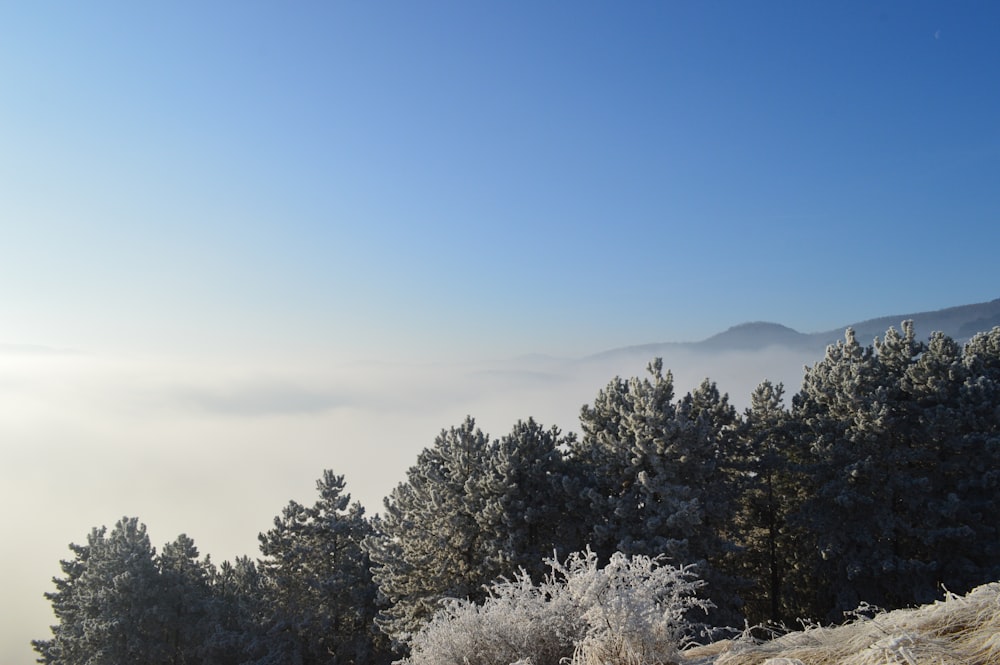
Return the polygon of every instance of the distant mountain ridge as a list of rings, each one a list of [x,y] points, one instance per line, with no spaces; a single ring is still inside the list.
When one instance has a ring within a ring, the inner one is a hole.
[[[750,322],[737,325],[701,341],[656,343],[618,348],[596,354],[590,358],[600,358],[626,353],[641,353],[655,355],[675,350],[712,352],[731,351],[754,351],[774,347],[780,347],[821,352],[829,345],[843,339],[846,328],[853,328],[860,343],[869,344],[877,337],[882,337],[888,328],[893,327],[899,330],[902,321],[913,320],[918,338],[927,339],[934,332],[942,332],[962,344],[976,334],[1000,325],[1000,298],[988,302],[957,306],[933,311],[885,316],[854,323],[849,323],[832,330],[815,333],[803,333],[778,323],[768,322]]]
[[[853,328],[859,341],[869,344],[876,336],[881,337],[890,326],[894,327],[898,330],[901,322],[905,320],[913,320],[917,335],[920,339],[926,339],[934,332],[942,332],[961,343],[966,341],[977,333],[991,330],[994,326],[1000,326],[1000,298],[984,303],[957,306],[933,311],[881,317],[847,325],[840,329],[812,335],[819,340],[825,340],[824,345],[843,339],[844,330],[848,327]]]

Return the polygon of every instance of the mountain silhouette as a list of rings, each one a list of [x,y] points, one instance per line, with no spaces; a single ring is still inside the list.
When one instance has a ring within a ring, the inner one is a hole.
[[[1000,324],[1000,298],[988,302],[958,306],[932,311],[885,316],[854,323],[849,323],[832,330],[814,333],[803,333],[778,323],[768,322],[745,322],[698,342],[664,342],[617,348],[593,355],[592,359],[624,354],[642,354],[653,356],[680,350],[706,352],[753,351],[776,347],[822,352],[829,345],[844,339],[846,328],[852,328],[860,344],[869,344],[877,337],[882,337],[890,326],[899,331],[902,321],[913,320],[918,339],[928,339],[933,332],[942,332],[962,344],[978,332],[985,332]]]

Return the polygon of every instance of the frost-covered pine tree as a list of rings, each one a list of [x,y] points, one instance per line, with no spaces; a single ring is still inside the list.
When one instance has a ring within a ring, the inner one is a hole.
[[[476,517],[483,541],[491,544],[481,565],[484,572],[495,577],[501,575],[510,576],[521,568],[538,580],[545,570],[544,559],[555,555],[562,557],[583,547],[578,484],[572,474],[563,451],[575,439],[573,435],[563,436],[557,427],[546,429],[530,418],[515,424],[510,434],[488,443],[484,473],[475,482],[474,494],[481,496],[481,508]]]
[[[441,432],[432,447],[423,451],[406,479],[386,501],[386,513],[376,523],[377,535],[368,541],[383,605],[377,624],[402,648],[439,607],[443,597],[483,600],[486,586],[503,575],[509,577],[521,570],[537,579],[544,571],[543,559],[556,553],[563,556],[577,547],[581,539],[578,487],[565,459],[564,448],[573,440],[554,427],[547,429],[531,419],[516,423],[510,434],[493,441],[469,418],[460,426]]]
[[[370,575],[370,562],[360,543],[372,533],[360,503],[351,503],[343,477],[326,470],[316,486],[321,497],[309,508],[292,501],[274,521],[274,528],[259,536],[262,558],[259,567],[266,580],[265,594],[268,604],[264,618],[268,652],[261,662],[286,662],[307,665],[338,665],[368,663],[374,659],[372,620],[375,612],[375,588]]]
[[[255,562],[247,556],[240,556],[232,562],[226,561],[211,570],[210,581],[212,601],[212,630],[205,642],[204,657],[205,665],[240,665],[255,662],[274,649],[268,649],[264,622],[270,611],[265,594],[266,581],[258,570]]]
[[[129,662],[154,664],[169,663],[171,654],[164,639],[165,619],[160,603],[163,589],[146,529],[136,518],[122,518],[109,533],[104,528],[92,530],[86,546],[71,546],[76,558],[62,565],[68,577],[55,580],[57,591],[46,596],[52,601],[58,624],[52,627],[53,639],[32,642],[43,663],[109,665]]]
[[[398,649],[404,649],[411,636],[438,608],[442,598],[483,599],[483,585],[491,581],[495,573],[484,564],[497,558],[494,543],[486,537],[479,523],[486,504],[483,486],[488,467],[489,439],[469,417],[461,425],[441,432],[432,446],[419,453],[416,465],[408,469],[406,481],[398,485],[385,500],[384,512],[375,523],[375,535],[366,541],[365,548],[371,557],[373,577],[378,587],[381,607],[376,623]]]
[[[1000,522],[995,518],[1000,512],[1000,400],[1000,327],[977,335],[962,349],[949,337],[939,334],[932,336],[925,352],[907,370],[907,380],[918,406],[920,440],[928,451],[928,489],[922,507],[922,556],[932,564],[922,582],[924,586],[938,588],[942,585],[960,594],[979,584],[1000,578]]]
[[[959,391],[959,408],[963,416],[963,425],[957,445],[951,448],[952,460],[950,467],[953,475],[961,478],[958,488],[965,496],[964,518],[974,534],[975,541],[983,544],[976,561],[970,564],[982,570],[974,576],[980,580],[984,575],[993,580],[1000,579],[1000,521],[990,518],[1000,514],[1000,407],[1000,332],[999,325],[987,333],[976,334],[963,348],[962,363],[966,370],[965,379]]]
[[[888,608],[928,602],[937,596],[941,583],[960,593],[997,575],[997,536],[995,516],[997,479],[996,386],[989,374],[989,335],[982,335],[967,345],[968,357],[961,357],[954,341],[941,334],[932,335],[929,343],[917,341],[911,321],[902,323],[902,333],[891,329],[870,347],[861,348],[849,330],[846,341],[829,348],[826,358],[807,372],[802,391],[795,398],[795,415],[802,427],[804,449],[808,452],[812,499],[803,504],[798,519],[816,541],[821,556],[815,577],[828,589],[827,601],[819,600],[817,609],[834,616],[864,600]]]
[[[689,425],[684,431],[688,441],[685,454],[679,461],[684,480],[695,490],[701,509],[701,520],[689,537],[689,550],[701,567],[700,573],[706,583],[714,606],[709,620],[718,625],[738,626],[743,624],[743,592],[751,582],[740,576],[735,559],[738,547],[736,522],[740,497],[744,487],[744,468],[747,452],[740,436],[741,422],[736,410],[714,382],[706,378],[697,388],[684,396],[678,404],[678,420]]]
[[[51,639],[32,640],[32,646],[40,655],[38,662],[51,664],[84,662],[89,656],[84,639],[84,628],[87,617],[87,607],[83,604],[81,582],[89,560],[92,547],[103,542],[107,528],[93,529],[87,538],[87,544],[83,545],[71,543],[68,548],[74,553],[73,558],[59,561],[64,577],[56,577],[52,580],[56,588],[55,592],[45,592],[44,597],[49,600],[58,623],[50,627],[53,634]]]
[[[584,496],[588,502],[591,545],[604,561],[615,551],[631,554],[665,554],[677,563],[688,559],[687,544],[688,529],[700,520],[698,503],[679,473],[676,445],[683,440],[683,425],[677,421],[672,373],[663,371],[662,359],[657,358],[648,367],[649,377],[625,379],[616,377],[598,394],[593,403],[582,408],[580,420],[583,437],[571,445],[572,458],[584,474]]]
[[[649,377],[612,380],[581,413],[582,440],[572,445],[572,459],[582,467],[594,548],[603,558],[615,551],[652,556],[664,555],[675,565],[698,564],[698,574],[713,580],[717,588],[708,588],[708,594],[723,601],[716,619],[733,620],[740,602],[731,577],[723,572],[725,554],[731,548],[730,537],[736,495],[729,483],[734,472],[728,460],[737,441],[737,417],[727,398],[710,381],[675,404],[672,374],[663,372],[662,359],[655,359],[648,367]]]
[[[849,329],[843,342],[829,348],[825,359],[807,370],[801,391],[795,398],[796,415],[805,426],[806,443],[811,454],[809,471],[813,498],[804,504],[800,515],[816,540],[820,556],[817,575],[829,593],[829,600],[818,600],[831,618],[865,601],[886,607],[898,607],[913,595],[906,589],[914,574],[920,574],[923,564],[914,554],[912,543],[917,515],[913,503],[928,487],[918,471],[921,451],[913,445],[914,414],[902,382],[905,369],[924,349],[916,339],[911,325],[905,322],[902,335],[891,329],[874,346],[862,347]]]
[[[210,636],[214,631],[214,607],[209,581],[213,573],[211,562],[200,560],[198,550],[193,540],[185,534],[181,534],[172,542],[165,545],[157,558],[162,590],[157,606],[162,615],[164,639],[168,662],[175,664],[205,662],[205,647]]]

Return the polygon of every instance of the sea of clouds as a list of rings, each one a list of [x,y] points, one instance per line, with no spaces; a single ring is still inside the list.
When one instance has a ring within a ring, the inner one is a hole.
[[[0,660],[9,663],[32,663],[29,639],[46,637],[52,614],[44,597],[70,542],[84,542],[91,526],[112,525],[121,516],[137,516],[147,524],[157,547],[184,532],[217,562],[243,554],[257,555],[257,537],[291,499],[309,504],[315,499],[315,481],[326,467],[346,476],[349,491],[372,513],[441,430],[460,423],[470,414],[493,437],[503,436],[517,420],[532,417],[544,424],[578,432],[578,413],[614,376],[642,376],[651,357],[627,351],[588,359],[561,359],[536,356],[488,361],[441,363],[216,363],[209,359],[183,361],[55,351],[34,347],[0,348],[0,499],[7,508],[6,536],[0,540],[0,586],[6,590],[0,621],[6,627],[0,648]],[[678,397],[710,377],[741,411],[747,405],[750,392],[762,379],[784,382],[790,398],[801,382],[803,366],[820,359],[813,353],[783,349],[708,355],[678,348],[663,360],[674,376]]]

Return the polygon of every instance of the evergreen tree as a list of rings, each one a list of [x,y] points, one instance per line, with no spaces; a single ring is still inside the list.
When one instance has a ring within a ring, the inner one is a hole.
[[[802,482],[790,415],[783,405],[784,386],[765,380],[752,391],[750,407],[746,409],[741,432],[745,452],[744,473],[741,477],[742,494],[737,528],[741,550],[737,557],[742,575],[753,581],[753,586],[745,592],[745,619],[753,625],[767,620],[776,624],[807,615],[808,604],[802,604],[798,597],[808,589],[808,577],[798,574],[803,556],[808,559],[809,553],[801,533],[796,532],[789,523],[789,516],[795,512],[802,499]]]
[[[958,593],[997,576],[996,479],[997,458],[996,385],[990,377],[990,335],[980,336],[967,346],[967,357],[961,358],[956,344],[944,335],[933,335],[929,344],[917,342],[911,322],[904,322],[901,334],[891,329],[871,347],[861,348],[849,330],[845,341],[829,348],[825,359],[810,369],[793,405],[808,456],[811,499],[803,504],[797,516],[800,524],[808,529],[821,555],[814,576],[829,593],[825,599],[817,595],[815,611],[833,616],[856,607],[861,600],[889,608],[928,602],[937,596],[942,582]]]
[[[1000,512],[1000,405],[1000,327],[977,335],[960,351],[954,341],[943,335],[933,335],[927,350],[911,368],[908,376],[920,405],[923,438],[934,446],[933,455],[928,461],[929,477],[934,480],[926,508],[927,559],[935,564],[927,584],[944,586],[960,594],[979,584],[1000,578],[1000,524],[996,517]]]
[[[701,510],[701,519],[689,537],[689,550],[697,559],[710,596],[715,606],[708,619],[716,625],[741,626],[744,601],[742,595],[751,582],[740,575],[736,562],[737,550],[737,516],[740,497],[746,480],[744,470],[746,452],[739,434],[742,424],[735,408],[731,405],[727,394],[721,394],[715,382],[705,379],[697,388],[684,396],[678,404],[678,419],[691,425],[687,428],[688,454],[678,461],[684,479],[696,492]]]
[[[793,402],[799,416],[806,428],[811,455],[809,471],[813,498],[804,506],[800,516],[816,539],[822,561],[817,563],[817,574],[832,597],[818,600],[819,609],[832,616],[855,607],[863,600],[886,606],[891,588],[898,580],[878,580],[884,565],[887,573],[899,563],[892,553],[902,529],[893,516],[893,503],[898,499],[890,488],[890,460],[895,453],[886,428],[892,407],[888,400],[894,390],[872,347],[861,347],[851,330],[847,330],[845,341],[830,347],[824,360],[807,370],[802,389]],[[886,349],[901,350],[894,339],[887,339]],[[899,357],[886,358],[892,364],[902,362]],[[867,597],[859,596],[862,588]]]
[[[176,540],[164,546],[157,560],[162,588],[158,606],[163,614],[164,640],[167,653],[167,662],[177,665],[203,662],[206,643],[213,630],[213,605],[209,583],[213,568],[209,561],[200,562],[198,548],[187,535],[181,534]]]
[[[740,604],[736,580],[725,571],[727,554],[732,553],[736,494],[732,485],[736,472],[732,461],[736,454],[738,418],[727,397],[720,395],[716,386],[708,381],[675,404],[672,374],[663,372],[662,359],[655,359],[648,367],[649,377],[625,381],[616,377],[600,392],[592,405],[581,409],[582,441],[572,444],[572,459],[584,469],[585,483],[584,495],[589,504],[589,521],[592,526],[592,546],[603,558],[618,550],[627,555],[667,556],[675,564],[697,564],[699,576],[711,580],[707,593],[719,603],[711,619],[724,622],[736,621]]]
[[[58,623],[50,627],[54,637],[47,640],[32,640],[32,646],[40,654],[39,663],[83,663],[90,657],[85,647],[84,633],[87,609],[83,602],[84,591],[81,587],[81,579],[87,567],[92,547],[103,543],[106,533],[106,527],[92,529],[88,536],[86,545],[70,544],[69,548],[74,554],[74,558],[60,561],[60,566],[65,577],[52,579],[57,591],[44,593],[44,597],[49,600]]]
[[[385,501],[385,512],[375,524],[376,534],[364,545],[371,556],[373,577],[378,586],[381,608],[375,622],[391,638],[396,649],[404,649],[409,639],[438,608],[442,598],[465,598],[478,601],[484,597],[483,586],[500,573],[493,542],[487,539],[479,523],[487,504],[483,490],[490,441],[470,417],[460,426],[442,431],[431,447],[423,450],[407,473],[407,480],[396,487]]]
[[[165,641],[165,616],[160,603],[163,591],[146,528],[135,518],[122,518],[108,534],[105,529],[93,529],[85,547],[72,547],[77,556],[72,562],[64,562],[63,568],[69,577],[56,581],[57,592],[48,594],[60,623],[53,627],[53,639],[33,642],[42,663],[106,665],[131,662],[152,664],[169,663],[172,655]]]
[[[484,543],[490,543],[482,568],[495,576],[511,576],[521,568],[535,579],[540,579],[545,571],[544,558],[563,557],[583,547],[577,484],[571,473],[563,451],[576,438],[572,435],[563,437],[557,427],[546,429],[530,418],[515,424],[510,434],[489,443],[485,461],[485,471],[476,484],[473,494],[481,496],[482,507],[477,516],[477,523]]]
[[[866,547],[871,524],[860,525],[849,533],[847,521],[862,521],[874,502],[867,478],[862,479],[858,466],[859,454],[851,442],[851,428],[856,410],[864,396],[873,392],[876,383],[873,374],[873,350],[858,343],[853,329],[847,329],[844,340],[828,347],[824,359],[806,370],[801,390],[793,399],[793,413],[799,430],[800,444],[808,451],[806,492],[810,498],[794,516],[795,524],[814,538],[817,557],[810,562],[811,588],[801,590],[802,595],[811,597],[810,617],[838,618],[838,612],[855,608],[861,599],[854,593],[854,580],[862,571],[862,566],[854,555]]]
[[[677,421],[672,373],[663,371],[662,359],[658,358],[648,365],[649,377],[624,380],[616,376],[596,397],[593,404],[582,407],[580,419],[583,438],[571,445],[572,458],[585,473],[584,496],[588,503],[592,548],[605,560],[614,552],[651,555],[665,554],[677,563],[688,563],[687,537],[690,530],[700,519],[697,502],[680,476],[676,463],[681,453],[676,444],[684,442],[681,423]]]
[[[320,498],[313,507],[306,507],[292,501],[274,521],[274,528],[259,536],[263,557],[259,568],[267,580],[265,595],[268,602],[265,620],[268,652],[261,662],[300,663],[304,665],[338,665],[368,663],[374,659],[372,622],[374,615],[375,588],[369,572],[370,562],[360,543],[372,533],[360,503],[351,503],[343,478],[327,470],[317,484]]]
[[[233,562],[225,561],[217,568],[210,571],[210,582],[212,602],[212,632],[207,638],[205,644],[205,665],[239,665],[260,660],[267,654],[277,650],[268,647],[264,626],[268,606],[265,596],[265,581],[253,560],[246,556],[240,556]]]

